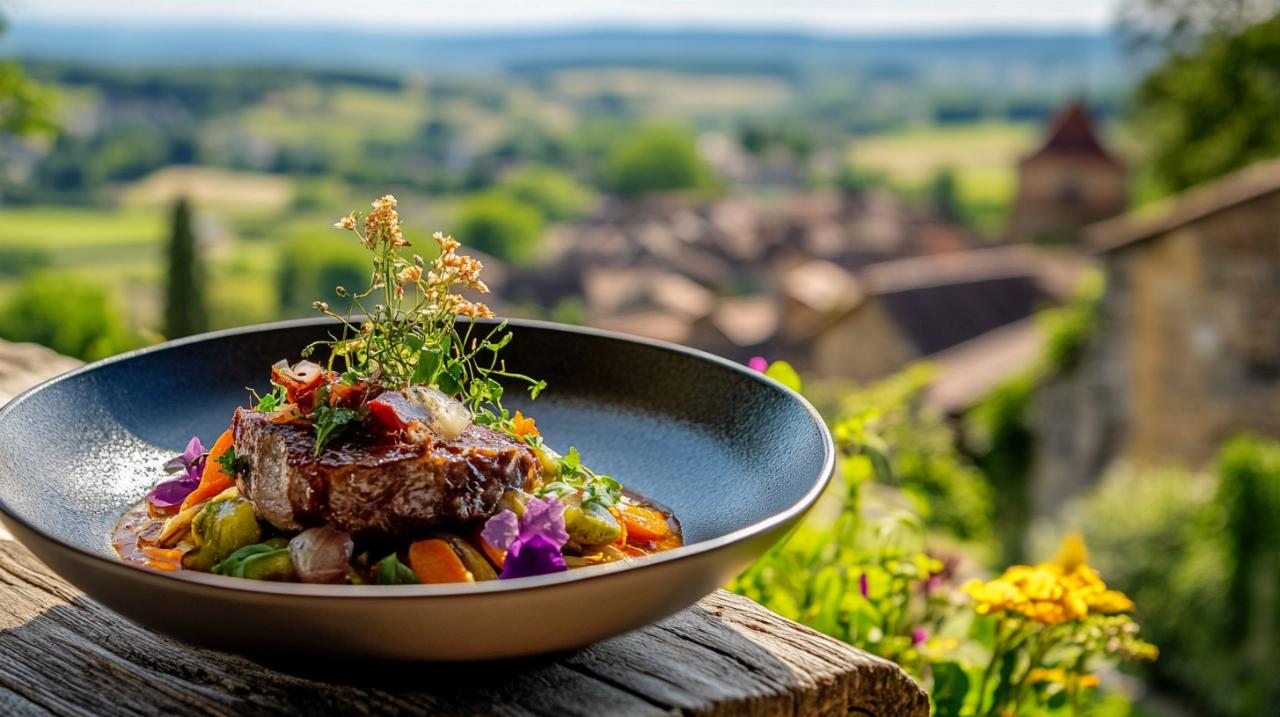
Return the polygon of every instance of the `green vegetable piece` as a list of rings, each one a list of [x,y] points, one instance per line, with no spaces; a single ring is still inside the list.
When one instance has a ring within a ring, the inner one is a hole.
[[[571,539],[582,545],[596,545],[612,543],[621,535],[621,526],[609,511],[597,503],[589,502],[582,506],[566,505],[564,512],[565,527]]]
[[[543,444],[531,447],[540,464],[542,472],[543,479],[548,481],[559,476],[560,472],[562,457],[555,451]]]
[[[250,579],[277,581],[293,581],[295,577],[295,571],[287,547],[267,552],[258,553],[249,557],[240,563],[235,572],[235,576]]]
[[[375,583],[381,585],[412,584],[417,584],[421,582],[413,572],[399,560],[397,554],[393,553],[378,562],[375,569]]]
[[[207,572],[242,547],[256,543],[261,540],[262,534],[253,505],[241,497],[212,500],[192,521],[192,539],[196,547],[183,557],[183,566],[187,568]]]
[[[211,572],[218,574],[239,577],[253,577],[246,575],[246,564],[260,557],[273,555],[283,550],[287,554],[288,540],[279,536],[263,542],[242,547],[214,566]],[[290,560],[289,572],[291,577],[282,579],[292,579],[292,565]]]

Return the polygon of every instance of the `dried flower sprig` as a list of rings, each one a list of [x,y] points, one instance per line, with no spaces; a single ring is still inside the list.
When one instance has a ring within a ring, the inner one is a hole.
[[[493,312],[483,303],[472,301],[457,292],[465,289],[487,294],[490,288],[479,278],[484,265],[476,258],[458,253],[462,246],[458,240],[439,232],[433,234],[440,251],[430,263],[417,253],[406,259],[401,252],[411,244],[404,236],[395,197],[388,194],[372,202],[372,210],[364,217],[353,211],[332,226],[352,233],[373,255],[373,269],[368,288],[354,294],[339,286],[336,293],[351,300],[346,316],[333,312],[325,302],[315,302],[318,311],[343,323],[343,336],[308,347],[307,353],[322,345],[330,347],[329,369],[334,371],[334,362],[341,359],[353,377],[394,389],[415,385],[430,385],[464,400],[480,424],[504,425],[510,422],[510,415],[501,405],[502,387],[500,377],[526,382],[534,398],[545,386],[544,382],[507,370],[498,353],[512,339],[505,322],[494,325],[481,335],[475,331],[476,319],[493,318]],[[364,316],[358,325],[354,323],[356,314]]]

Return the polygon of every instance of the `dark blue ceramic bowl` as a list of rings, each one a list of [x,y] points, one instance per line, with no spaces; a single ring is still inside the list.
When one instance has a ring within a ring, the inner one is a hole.
[[[265,389],[271,363],[297,358],[301,348],[333,329],[327,321],[302,321],[229,330],[181,340],[95,363],[31,389],[0,409],[0,516],[13,533],[52,569],[99,601],[141,624],[198,644],[233,651],[321,656],[459,660],[520,656],[576,647],[635,628],[682,609],[729,580],[786,533],[811,506],[833,473],[832,439],[816,411],[799,395],[756,372],[699,351],[592,330],[534,322],[512,322],[515,339],[503,352],[510,368],[545,379],[550,386],[536,402],[513,385],[507,405],[533,415],[551,447],[561,450],[576,445],[595,469],[616,476],[624,485],[674,509],[685,529],[685,547],[645,558],[533,578],[462,585],[404,586],[330,586],[260,582],[193,572],[159,573],[115,559],[108,536],[119,516],[162,476],[159,466],[196,434],[208,445],[224,430],[235,407],[247,403],[246,387]]]

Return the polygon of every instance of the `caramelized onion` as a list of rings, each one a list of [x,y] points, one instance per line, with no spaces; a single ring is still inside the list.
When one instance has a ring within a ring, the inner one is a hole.
[[[298,578],[304,583],[332,583],[341,582],[348,573],[354,545],[351,536],[347,533],[328,526],[309,528],[291,539],[288,546],[289,554]]]

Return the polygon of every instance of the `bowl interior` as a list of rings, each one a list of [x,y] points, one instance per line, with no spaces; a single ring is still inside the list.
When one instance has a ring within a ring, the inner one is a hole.
[[[767,519],[796,505],[823,479],[830,445],[812,410],[792,394],[746,369],[694,352],[579,330],[534,323],[517,323],[504,356],[510,369],[546,379],[550,387],[534,402],[518,386],[510,386],[505,404],[534,416],[549,445],[561,452],[575,445],[593,469],[616,476],[626,486],[671,507],[683,523],[688,544],[715,538]],[[0,411],[0,507],[44,534],[87,551],[111,557],[109,533],[121,513],[163,475],[159,465],[197,434],[207,446],[224,430],[235,407],[247,403],[247,386],[265,391],[271,363],[283,358],[295,361],[302,347],[333,330],[325,321],[296,323],[236,330],[171,344],[81,370],[27,394]]]

